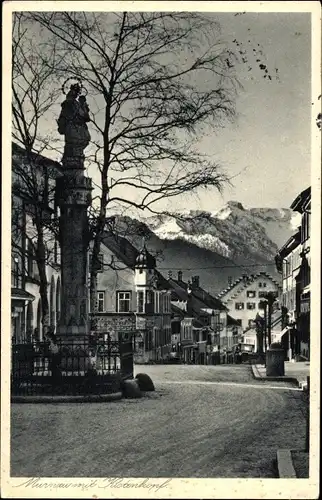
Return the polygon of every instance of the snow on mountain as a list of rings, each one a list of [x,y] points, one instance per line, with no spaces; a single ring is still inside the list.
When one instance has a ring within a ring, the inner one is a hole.
[[[189,279],[196,274],[200,276],[201,285],[215,295],[227,286],[228,279],[237,278],[245,272],[254,273],[265,270],[279,279],[275,265],[274,258],[278,250],[296,230],[298,223],[293,211],[289,209],[255,208],[246,209],[241,203],[232,200],[219,210],[207,212],[199,210],[175,212],[172,216],[163,214],[139,220],[122,217],[124,235],[129,238],[138,249],[142,243],[142,235],[145,235],[147,247],[156,257],[159,270],[166,276],[168,271],[183,270],[185,279]]]
[[[172,239],[172,236],[176,236],[183,232],[182,231],[182,230],[175,219],[171,219],[167,220],[162,224],[154,230],[154,233],[158,235],[159,237],[163,239],[168,239],[166,238]]]
[[[294,232],[293,212],[289,209],[254,208],[246,209],[239,201],[229,201],[223,208],[217,211],[209,212],[195,210],[178,213],[174,213],[174,218],[167,215],[149,217],[145,221],[150,230],[163,240],[181,239],[192,243],[198,246],[215,252],[225,257],[231,258],[239,264],[254,264],[259,262],[272,261],[277,251]]]
[[[179,226],[178,222],[174,219],[168,219],[162,224],[154,230],[154,234],[156,234],[160,239],[167,240],[181,239],[193,243],[199,247],[218,252],[221,255],[228,257],[230,256],[230,252],[229,247],[218,238],[218,237],[211,234],[203,233],[205,234],[189,234],[185,233],[183,229]]]

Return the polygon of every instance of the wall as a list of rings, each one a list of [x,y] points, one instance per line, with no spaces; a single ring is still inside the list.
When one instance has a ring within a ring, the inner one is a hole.
[[[259,302],[264,298],[259,296],[259,292],[278,292],[278,286],[267,276],[264,275],[257,278],[251,283],[246,286],[243,290],[239,289],[239,294],[235,293],[236,297],[228,300],[224,296],[222,300],[229,309],[229,315],[235,319],[241,320],[243,329],[248,328],[250,320],[254,320],[259,310]],[[255,291],[255,297],[253,298],[247,297],[247,291]],[[236,309],[236,303],[244,303],[244,309],[240,310]],[[255,303],[255,309],[247,309],[247,303]],[[263,287],[264,282],[267,286]],[[259,286],[261,282],[262,286]]]
[[[293,319],[293,315],[296,310],[296,282],[295,278],[299,272],[300,269],[301,259],[300,255],[301,251],[301,246],[299,245],[284,259],[283,266],[283,282],[282,286],[283,288],[282,305],[288,309],[291,316]]]
[[[132,293],[131,310],[133,313],[136,309],[136,298],[134,278],[134,270],[128,267],[121,261],[117,259],[113,253],[103,244],[101,246],[100,252],[103,256],[103,272],[98,273],[97,291],[101,291],[105,292],[105,305],[104,312],[117,312],[117,291],[128,291]],[[112,263],[113,268],[110,267]]]

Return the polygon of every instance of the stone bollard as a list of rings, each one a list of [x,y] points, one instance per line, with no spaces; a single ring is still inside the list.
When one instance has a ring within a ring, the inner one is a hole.
[[[273,343],[269,348],[266,353],[266,376],[285,376],[285,360],[284,351],[280,343]]]

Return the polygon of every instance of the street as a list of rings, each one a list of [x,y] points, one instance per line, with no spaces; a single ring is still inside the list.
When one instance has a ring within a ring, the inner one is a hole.
[[[253,380],[249,365],[203,366],[186,365],[136,366],[136,373],[143,372],[150,374],[157,390],[141,399],[133,400],[122,400],[110,403],[64,404],[13,404],[11,423],[11,476],[62,477],[172,477],[275,477],[273,463],[277,448],[304,448],[305,426],[303,417],[301,393],[286,383],[269,383]]]

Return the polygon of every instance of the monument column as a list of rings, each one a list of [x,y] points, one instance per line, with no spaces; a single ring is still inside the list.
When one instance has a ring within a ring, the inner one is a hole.
[[[91,202],[92,180],[85,176],[84,157],[84,150],[89,143],[90,137],[87,126],[89,119],[89,112],[85,97],[80,95],[82,89],[79,84],[73,84],[70,89],[62,105],[62,109],[58,122],[58,132],[65,136],[65,147],[62,161],[63,169],[63,175],[56,182],[56,198],[60,211],[59,229],[61,253],[61,312],[59,324],[57,328],[57,337],[63,340],[79,340],[84,342],[84,337],[89,334],[88,306],[88,255],[89,233],[87,209]]]

